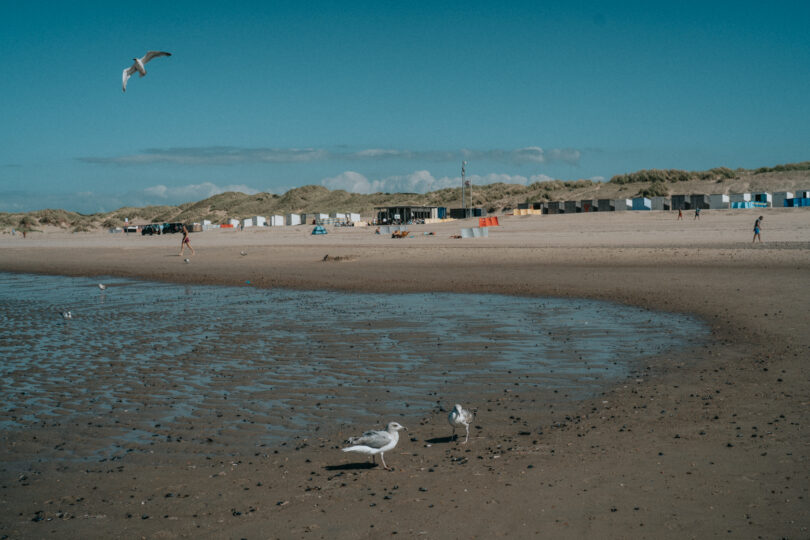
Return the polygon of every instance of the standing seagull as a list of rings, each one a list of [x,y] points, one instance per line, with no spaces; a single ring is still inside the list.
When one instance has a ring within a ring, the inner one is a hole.
[[[107,288],[105,284],[99,283],[98,285],[99,289],[103,291]]]
[[[470,411],[463,409],[461,405],[456,404],[448,416],[448,422],[453,428],[453,436],[455,439],[455,431],[456,427],[464,426],[466,430],[466,436],[463,444],[467,443],[469,436],[469,424],[473,421],[474,415]]]
[[[141,78],[146,75],[145,64],[154,58],[162,56],[171,56],[171,53],[158,51],[148,51],[141,59],[133,58],[133,65],[123,70],[122,79],[122,88],[125,93],[128,80],[136,71],[139,72]]]
[[[408,429],[396,422],[392,422],[387,425],[387,430],[373,431],[368,431],[357,437],[351,437],[345,443],[353,445],[342,449],[343,452],[356,452],[371,455],[374,461],[376,454],[380,454],[383,466],[386,470],[390,470],[385,463],[383,453],[393,449],[397,444],[399,439],[399,435],[398,431]]]

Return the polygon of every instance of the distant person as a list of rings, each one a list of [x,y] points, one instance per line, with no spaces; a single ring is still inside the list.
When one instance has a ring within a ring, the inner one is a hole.
[[[701,209],[699,207],[695,209],[695,213],[693,221],[694,220],[699,220],[700,218],[700,211]]]
[[[181,241],[181,250],[179,256],[183,256],[186,245],[190,249],[192,257],[196,253],[190,243],[190,236],[188,231],[185,225],[182,225],[182,231],[183,237]]]
[[[678,210],[678,215],[677,220],[682,220],[683,218],[682,210],[680,207]]]
[[[763,216],[759,216],[756,220],[754,226],[754,234],[753,238],[752,243],[755,243],[758,239],[761,244],[762,242],[760,233],[761,231],[761,223],[763,219]]]

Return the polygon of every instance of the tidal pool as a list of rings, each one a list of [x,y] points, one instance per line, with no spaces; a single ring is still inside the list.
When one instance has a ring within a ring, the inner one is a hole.
[[[324,426],[367,424],[405,412],[416,415],[436,408],[438,396],[467,403],[510,386],[541,388],[574,399],[592,395],[623,376],[638,359],[702,341],[707,335],[706,325],[685,315],[649,311],[600,301],[459,294],[367,294],[326,291],[267,290],[250,287],[194,286],[119,279],[0,274],[0,389],[5,398],[0,411],[0,430],[9,432],[34,427],[93,431],[68,457],[85,458],[114,455],[126,446],[174,437],[187,430],[195,440],[210,441],[227,432],[241,432],[256,444],[276,444],[315,433]],[[60,316],[69,309],[72,319]]]

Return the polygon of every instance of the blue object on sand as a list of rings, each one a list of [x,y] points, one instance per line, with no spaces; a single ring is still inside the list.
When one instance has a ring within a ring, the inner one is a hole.
[[[315,235],[320,234],[327,234],[327,233],[326,229],[322,226],[318,225],[313,229],[311,234]]]

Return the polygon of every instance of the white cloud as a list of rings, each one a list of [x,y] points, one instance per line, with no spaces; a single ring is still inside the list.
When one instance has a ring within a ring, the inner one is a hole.
[[[150,199],[159,199],[186,202],[200,200],[222,193],[230,191],[240,192],[250,195],[258,193],[260,191],[243,184],[239,185],[230,185],[221,187],[209,182],[205,182],[200,184],[191,184],[183,186],[169,187],[162,185],[151,186],[142,190],[143,196]]]
[[[372,180],[355,171],[347,171],[336,176],[323,179],[321,184],[332,190],[340,189],[354,193],[366,194],[382,192],[387,193],[424,193],[441,189],[461,187],[461,177],[447,177],[435,178],[428,170],[419,170],[407,175],[398,175]],[[527,185],[532,183],[553,180],[545,175],[533,175],[528,177],[520,175],[498,174],[493,173],[486,175],[472,175],[465,177],[474,185],[486,185],[494,183],[518,184]]]

